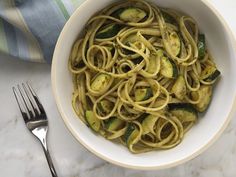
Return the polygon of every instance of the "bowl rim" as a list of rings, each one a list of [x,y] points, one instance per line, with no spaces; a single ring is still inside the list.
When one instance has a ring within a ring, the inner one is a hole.
[[[54,52],[53,57],[51,69],[51,76],[52,90],[57,107],[62,119],[64,122],[67,128],[72,135],[77,140],[88,150],[100,158],[105,160],[115,165],[131,169],[142,170],[157,170],[169,168],[182,164],[192,159],[193,159],[202,153],[210,147],[220,136],[226,128],[227,127],[236,111],[236,93],[234,96],[232,105],[224,123],[219,130],[208,143],[203,146],[190,155],[179,160],[174,161],[168,164],[166,164],[155,166],[139,166],[128,164],[121,163],[116,161],[111,158],[105,156],[93,149],[87,145],[83,141],[76,133],[68,122],[65,114],[62,109],[62,105],[60,104],[59,99],[57,95],[56,80],[56,69],[55,64],[57,56],[57,49],[62,43],[62,39],[66,34],[65,28],[71,24],[72,22],[71,18],[72,19],[76,18],[77,15],[80,9],[84,7],[88,1],[89,0],[85,0],[73,13],[69,19],[64,26],[57,41]],[[236,40],[235,36],[232,31],[223,17],[219,12],[209,1],[210,0],[201,0],[214,14],[220,21],[231,38],[233,43],[236,45]],[[236,47],[233,48],[235,54],[236,56]]]

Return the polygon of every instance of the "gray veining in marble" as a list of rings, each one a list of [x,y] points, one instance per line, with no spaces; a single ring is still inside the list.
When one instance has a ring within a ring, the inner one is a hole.
[[[64,125],[56,108],[55,102],[52,95],[50,79],[50,66],[43,64],[28,63],[21,61],[17,61],[4,56],[0,56],[0,177],[50,177],[50,173],[42,149],[39,144],[26,129],[17,106],[13,97],[11,87],[19,83],[29,80],[32,84],[39,96],[45,108],[49,118],[50,129],[49,134],[49,148],[56,168],[60,177],[153,177],[236,177],[236,119],[234,118],[226,130],[217,142],[206,151],[196,158],[180,166],[169,169],[158,171],[143,171],[131,170],[116,166],[102,160],[89,152],[73,138]],[[212,0],[214,4],[222,13],[227,19],[236,35],[236,16],[232,15],[236,6],[236,2],[232,0],[220,1],[222,0]]]

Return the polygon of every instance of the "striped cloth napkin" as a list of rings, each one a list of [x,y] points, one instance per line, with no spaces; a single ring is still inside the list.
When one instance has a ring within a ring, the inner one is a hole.
[[[65,23],[73,12],[84,0],[0,0],[0,52],[19,58],[23,60],[31,61],[36,62],[44,62],[51,63],[54,48],[58,37]]]

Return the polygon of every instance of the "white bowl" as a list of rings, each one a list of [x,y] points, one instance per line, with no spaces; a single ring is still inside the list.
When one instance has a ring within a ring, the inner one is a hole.
[[[52,69],[52,82],[53,90],[57,105],[63,119],[66,125],[75,138],[89,150],[98,156],[114,164],[130,168],[143,169],[159,169],[174,166],[187,161],[197,156],[206,149],[216,140],[226,127],[232,115],[236,97],[236,53],[235,48],[236,44],[232,34],[225,22],[215,9],[205,0],[174,0],[152,0],[162,6],[172,8],[183,11],[193,17],[198,23],[201,31],[206,34],[208,47],[212,54],[222,75],[221,79],[215,88],[212,102],[207,112],[198,122],[186,135],[182,143],[170,150],[156,151],[140,154],[133,154],[128,151],[126,147],[119,145],[107,140],[100,136],[93,133],[75,114],[71,105],[71,101],[73,88],[71,76],[68,70],[67,64],[71,48],[78,35],[83,29],[85,24],[94,13],[102,9],[115,0],[101,0],[95,3],[94,0],[86,0],[74,13],[66,24],[61,33],[56,46],[53,58]]]

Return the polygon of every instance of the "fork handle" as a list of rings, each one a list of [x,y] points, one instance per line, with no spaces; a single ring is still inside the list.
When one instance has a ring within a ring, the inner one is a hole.
[[[40,129],[36,129],[39,131],[32,131],[34,135],[38,138],[43,148],[45,156],[46,156],[47,162],[52,175],[52,177],[58,177],[52,161],[48,148],[47,143],[47,127],[41,127]],[[41,130],[43,131],[40,131]]]
[[[49,152],[47,148],[48,147],[43,145],[43,149],[48,163],[48,165],[50,169],[52,176],[53,177],[58,177],[55,169],[53,163]]]
[[[46,135],[47,135],[47,128],[43,127],[42,129],[44,130],[42,134],[39,134],[42,136],[36,136],[39,140],[40,141],[44,151],[44,153],[46,157],[50,171],[51,171],[52,177],[58,177],[52,161],[50,154],[48,150]]]

